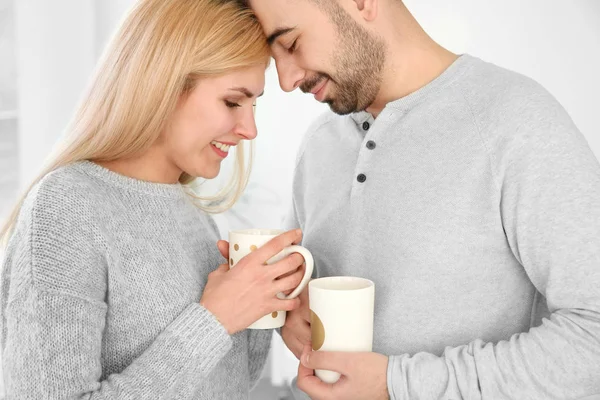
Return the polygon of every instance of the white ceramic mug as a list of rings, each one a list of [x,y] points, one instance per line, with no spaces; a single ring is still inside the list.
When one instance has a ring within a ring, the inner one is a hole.
[[[314,351],[321,351],[368,352],[372,351],[374,310],[374,283],[366,279],[355,277],[327,277],[313,280],[309,283],[309,298],[311,321],[312,345]],[[323,381],[327,383],[335,383],[340,377],[339,372],[324,370],[316,370],[315,374]]]
[[[237,230],[229,232],[229,245],[230,267],[234,268],[241,259],[279,235],[285,232],[281,230],[265,229],[247,229],[245,230]],[[288,247],[267,261],[267,265],[274,264],[289,255],[295,253],[301,254],[305,260],[305,273],[299,285],[290,294],[286,296],[281,293],[277,296],[282,299],[291,299],[297,297],[302,291],[310,280],[314,266],[314,261],[311,253],[306,248],[296,245]],[[269,329],[282,327],[285,323],[286,317],[286,311],[276,311],[261,318],[248,327],[248,329]]]

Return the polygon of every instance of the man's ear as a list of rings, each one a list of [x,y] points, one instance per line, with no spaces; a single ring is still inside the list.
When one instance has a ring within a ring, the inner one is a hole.
[[[377,16],[380,0],[353,0],[358,10],[366,21],[373,21]]]

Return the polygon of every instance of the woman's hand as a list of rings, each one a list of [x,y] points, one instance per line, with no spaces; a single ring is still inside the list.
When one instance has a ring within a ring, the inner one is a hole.
[[[229,269],[228,263],[221,265],[209,275],[200,303],[216,317],[226,329],[230,335],[245,329],[251,324],[263,316],[279,310],[289,311],[297,308],[300,304],[300,299],[278,299],[277,294],[281,292],[286,292],[298,286],[303,276],[302,266],[304,259],[300,254],[294,253],[276,263],[266,266],[266,261],[281,252],[284,248],[299,242],[301,238],[301,230],[292,230],[277,236],[260,248],[241,259],[233,269]]]

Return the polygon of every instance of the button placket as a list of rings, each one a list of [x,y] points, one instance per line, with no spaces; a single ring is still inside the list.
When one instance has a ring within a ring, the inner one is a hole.
[[[371,128],[371,124],[368,120],[362,122],[362,128],[365,133]],[[371,150],[375,149],[376,145],[376,144],[373,140],[369,140],[366,144],[367,149]]]
[[[356,181],[360,184],[362,184],[366,182],[367,178],[366,174],[357,170]],[[369,135],[369,131],[372,127],[371,123],[367,120],[366,120],[362,122],[361,127],[365,134],[365,135]],[[377,146],[373,140],[368,140],[366,144],[367,149],[372,150]],[[362,155],[362,154],[358,156],[361,157],[369,157],[366,155]],[[357,164],[357,168],[358,170],[358,165]]]
[[[375,142],[369,139],[368,138],[374,136],[372,131],[374,121],[370,118],[361,122],[357,120],[357,127],[364,137],[359,152],[357,163],[355,169],[355,179],[352,191],[352,197],[356,196],[363,192],[366,188],[366,184],[368,177],[370,161],[369,160],[374,154],[370,153],[376,146]],[[368,141],[364,142],[367,137]]]

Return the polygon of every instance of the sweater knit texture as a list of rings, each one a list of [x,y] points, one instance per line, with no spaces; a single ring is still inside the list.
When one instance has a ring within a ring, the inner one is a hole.
[[[88,160],[63,167],[49,174],[29,193],[6,251],[2,269],[0,306],[1,318],[0,340],[7,399],[245,399],[260,375],[269,350],[271,331],[243,331],[230,336],[214,316],[199,304],[208,274],[225,261],[215,246],[220,237],[212,218],[195,206],[181,185],[146,182],[119,175]]]

